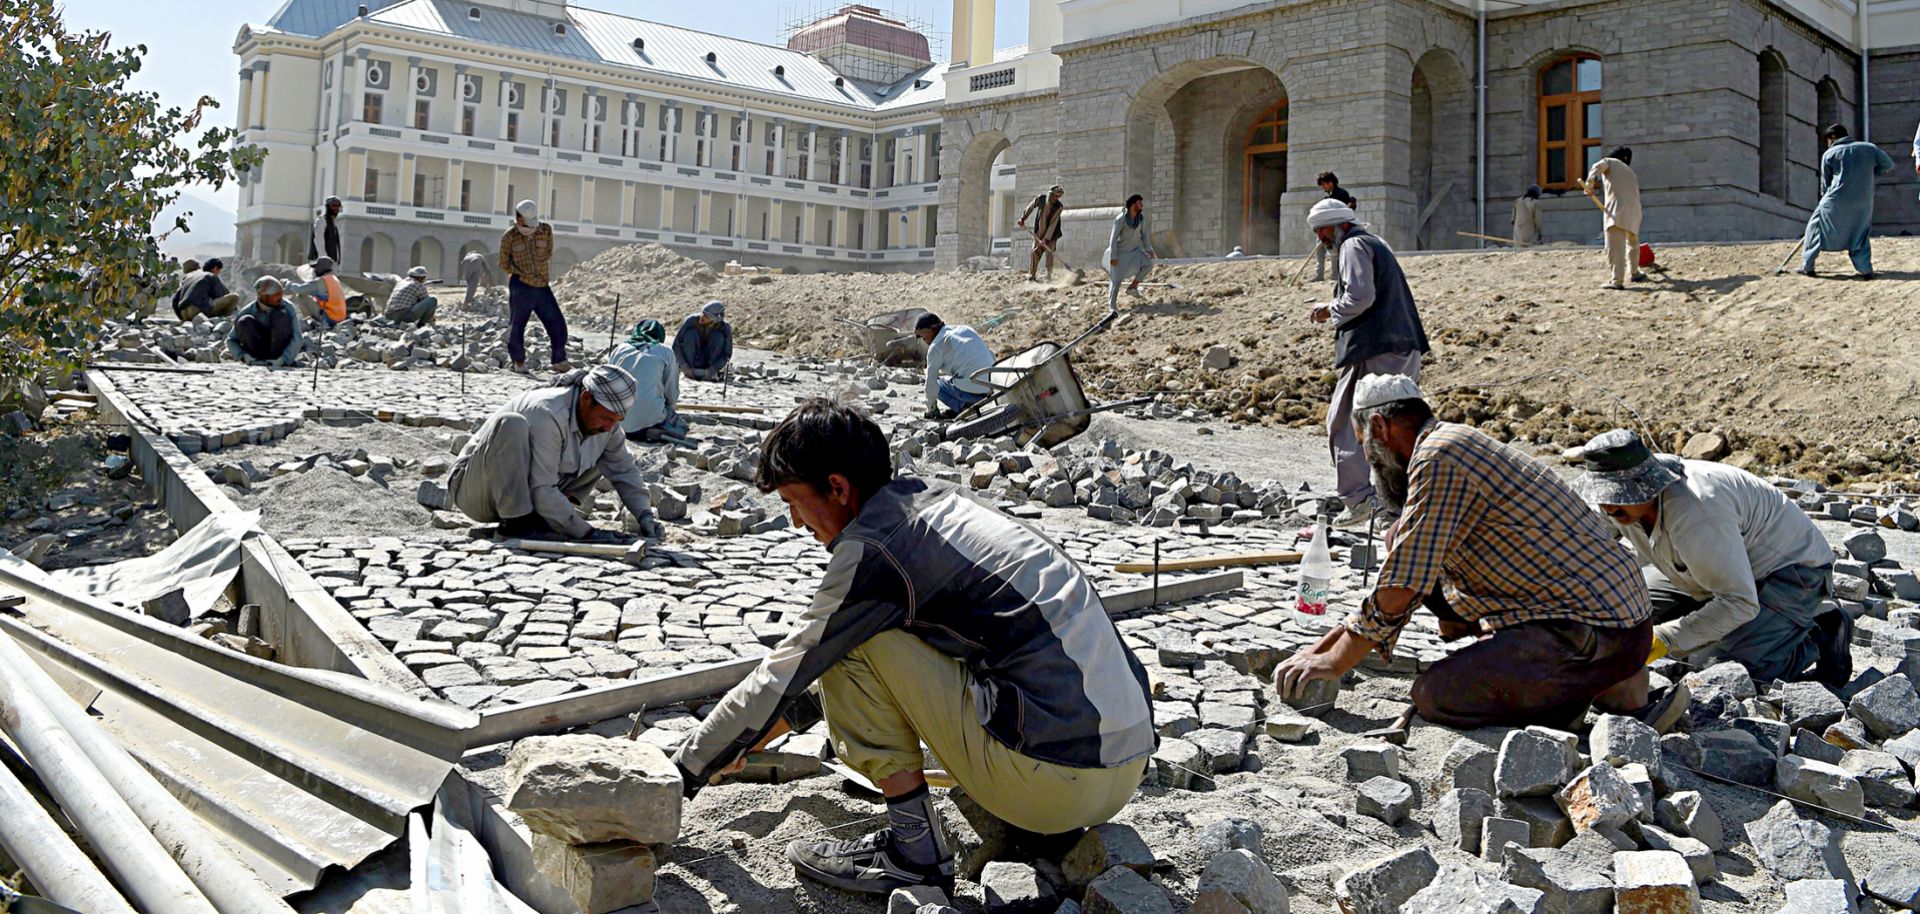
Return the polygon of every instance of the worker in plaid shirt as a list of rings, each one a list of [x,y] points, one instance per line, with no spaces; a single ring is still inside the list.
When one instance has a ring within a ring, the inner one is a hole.
[[[1338,678],[1376,649],[1389,659],[1416,603],[1424,602],[1439,618],[1442,639],[1480,638],[1418,676],[1412,688],[1412,699],[1421,718],[1456,728],[1541,725],[1570,729],[1582,722],[1590,704],[1669,728],[1684,708],[1685,694],[1676,689],[1650,700],[1646,667],[1652,642],[1651,604],[1635,560],[1580,497],[1544,465],[1470,427],[1436,420],[1414,381],[1398,374],[1363,378],[1356,393],[1355,423],[1384,502],[1401,510],[1376,588],[1359,609],[1312,647],[1281,664],[1275,682],[1282,696],[1299,696],[1308,680]]]

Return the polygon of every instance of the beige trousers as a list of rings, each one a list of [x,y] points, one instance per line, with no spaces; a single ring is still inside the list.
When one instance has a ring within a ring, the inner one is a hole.
[[[918,771],[924,766],[923,741],[970,797],[995,816],[1015,826],[1039,834],[1057,834],[1106,822],[1133,797],[1150,760],[1145,757],[1106,770],[1073,768],[1022,756],[990,736],[979,722],[964,663],[897,628],[876,635],[832,667],[820,680],[823,703],[835,752],[843,761],[875,783],[903,771]]]
[[[1625,285],[1630,277],[1637,274],[1638,245],[1636,236],[1623,229],[1610,227],[1606,232],[1606,253],[1612,273],[1612,283]]]

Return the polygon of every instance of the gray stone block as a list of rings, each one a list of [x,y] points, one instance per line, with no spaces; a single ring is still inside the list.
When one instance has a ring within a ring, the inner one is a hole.
[[[1701,910],[1698,888],[1684,859],[1677,853],[1656,850],[1616,853],[1614,860],[1615,874],[1615,914],[1698,914]]]
[[[1862,788],[1855,777],[1837,766],[1793,756],[1787,756],[1777,760],[1775,788],[1787,797],[1819,805],[1856,817],[1864,816],[1865,810]]]
[[[1909,911],[1920,910],[1920,868],[1910,860],[1893,859],[1881,862],[1872,867],[1861,884],[1861,891],[1898,909]]]
[[[1357,786],[1356,801],[1356,812],[1381,820],[1388,825],[1395,825],[1404,819],[1413,802],[1413,792],[1410,786],[1396,779],[1376,775]]]
[[[986,864],[980,878],[985,911],[1012,914],[1050,912],[1057,903],[1051,887],[1042,881],[1032,866],[1020,862],[994,861]]]
[[[1595,763],[1603,762],[1616,766],[1638,763],[1657,768],[1659,761],[1659,734],[1650,726],[1634,718],[1603,713],[1595,722],[1589,736],[1589,754]]]
[[[1470,854],[1477,854],[1481,846],[1481,827],[1483,820],[1495,814],[1495,805],[1489,793],[1477,788],[1456,788],[1443,794],[1435,804],[1432,813],[1433,830],[1444,843]]]
[[[1639,816],[1642,808],[1638,791],[1624,779],[1613,765],[1602,762],[1582,770],[1553,797],[1576,830],[1586,830],[1598,827],[1620,827]]]
[[[1503,797],[1549,796],[1563,786],[1573,777],[1578,754],[1562,739],[1535,731],[1539,728],[1511,731],[1502,743],[1495,769],[1495,795]]]
[[[1482,821],[1480,857],[1484,860],[1497,863],[1503,860],[1509,847],[1532,848],[1532,827],[1527,821],[1496,816],[1491,816]]]
[[[1875,530],[1868,528],[1852,530],[1842,538],[1842,544],[1851,558],[1858,562],[1870,564],[1885,558],[1887,554],[1887,548],[1884,538]]]
[[[1209,860],[1231,850],[1246,850],[1264,859],[1262,847],[1264,831],[1259,824],[1251,820],[1240,818],[1227,818],[1213,821],[1201,827],[1194,839],[1194,848],[1197,856]]]
[[[1173,914],[1172,902],[1165,892],[1136,871],[1123,866],[1116,866],[1095,879],[1087,886],[1083,904],[1084,914]]]
[[[1641,840],[1647,849],[1671,851],[1680,854],[1687,863],[1697,886],[1716,881],[1718,874],[1714,853],[1702,842],[1689,836],[1669,832],[1654,825],[1643,825],[1640,830]]]
[[[1838,764],[1847,751],[1827,742],[1814,731],[1808,730],[1799,730],[1794,736],[1789,747],[1791,754],[1831,764]]]
[[[1547,911],[1557,914],[1610,914],[1613,906],[1613,883],[1611,879],[1564,849],[1538,848],[1515,848],[1506,853],[1500,877],[1510,884],[1534,889],[1544,893]]]
[[[1285,888],[1259,857],[1245,850],[1233,850],[1213,857],[1199,879],[1190,914],[1289,914],[1288,896]]]
[[[1368,861],[1337,879],[1334,885],[1335,898],[1341,910],[1347,914],[1399,914],[1406,901],[1434,880],[1440,866],[1427,848],[1416,846],[1387,856]]]
[[[1854,696],[1848,706],[1849,714],[1863,724],[1875,740],[1887,740],[1902,736],[1920,726],[1920,697],[1904,674],[1896,674],[1867,688]]]
[[[1760,745],[1750,733],[1739,730],[1721,730],[1700,735],[1696,740],[1701,752],[1700,770],[1709,771],[1737,782],[1757,786],[1765,786],[1773,782],[1775,754]]]
[[[1142,876],[1150,875],[1155,858],[1136,831],[1128,826],[1110,822],[1091,827],[1061,861],[1061,871],[1068,884],[1076,889],[1085,887],[1103,874],[1116,867],[1130,868]]]
[[[1364,740],[1344,748],[1340,754],[1345,763],[1349,782],[1363,782],[1376,777],[1399,778],[1400,749],[1380,740]]]
[[[1507,884],[1462,865],[1448,865],[1440,870],[1431,883],[1410,898],[1401,910],[1401,914],[1526,914],[1537,907],[1545,895],[1537,890]]]
[[[1840,879],[1853,886],[1854,878],[1841,852],[1841,834],[1817,819],[1802,813],[1789,801],[1781,800],[1759,819],[1747,824],[1745,830],[1758,862],[1774,879],[1787,880],[1810,879]]]
[[[1838,767],[1854,776],[1860,785],[1866,803],[1873,806],[1901,809],[1912,806],[1916,796],[1912,777],[1897,756],[1887,752],[1862,749],[1845,753]]]
[[[1857,914],[1852,892],[1846,882],[1838,879],[1805,879],[1787,883],[1784,889],[1786,903],[1777,914]]]
[[[619,840],[651,844],[670,843],[678,836],[681,810],[681,779],[677,769],[661,750],[648,743],[583,734],[530,737],[517,742],[508,757],[506,805],[522,817],[530,829],[569,844],[588,844]]]
[[[1656,803],[1656,818],[1660,826],[1674,833],[1687,835],[1700,841],[1713,851],[1723,850],[1725,843],[1724,831],[1720,819],[1708,799],[1698,791],[1678,791]]]
[[[1495,751],[1469,738],[1461,737],[1452,744],[1443,758],[1439,769],[1440,777],[1434,786],[1434,793],[1456,788],[1478,789],[1490,795],[1494,792],[1494,776],[1498,755]]]
[[[1306,684],[1300,696],[1283,698],[1284,703],[1298,713],[1312,717],[1323,717],[1332,710],[1340,692],[1340,686],[1338,680],[1310,680]]]
[[[1528,824],[1530,831],[1529,845],[1536,847],[1560,847],[1567,843],[1575,833],[1572,822],[1551,797],[1507,797],[1496,800],[1496,809],[1501,817],[1520,820]]]

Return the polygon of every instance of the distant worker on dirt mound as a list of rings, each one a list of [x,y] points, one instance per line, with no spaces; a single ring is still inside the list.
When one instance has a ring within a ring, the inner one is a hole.
[[[1410,695],[1420,718],[1456,729],[1539,726],[1578,730],[1591,704],[1640,719],[1664,733],[1684,711],[1687,696],[1678,686],[1649,700],[1647,658],[1653,643],[1652,608],[1633,555],[1614,538],[1615,533],[1558,475],[1532,458],[1470,427],[1437,420],[1414,381],[1404,375],[1365,378],[1356,401],[1370,463],[1395,507],[1404,500],[1404,513],[1388,534],[1388,551],[1375,588],[1356,611],[1312,646],[1279,664],[1274,685],[1283,698],[1300,702],[1310,680],[1337,680],[1375,650],[1389,660],[1417,602],[1435,613],[1443,640],[1486,637],[1454,652],[1414,679]]]
[[[1740,663],[1757,682],[1818,680],[1836,691],[1852,679],[1851,619],[1838,609],[1820,612],[1829,592],[1834,555],[1823,534],[1776,486],[1737,467],[1655,453],[1632,431],[1616,428],[1567,453],[1585,470],[1574,487],[1609,520],[1649,567],[1645,571],[1656,623],[1651,660],[1672,654],[1698,669],[1726,659]]]
[[[1530,186],[1524,194],[1515,201],[1513,217],[1513,233],[1512,240],[1519,246],[1532,246],[1539,243],[1541,236],[1541,222],[1538,202],[1542,194],[1542,190],[1538,184]]]
[[[537,316],[550,338],[550,370],[560,373],[570,370],[572,365],[566,358],[567,322],[550,287],[550,264],[554,247],[552,227],[538,218],[538,207],[533,200],[522,200],[516,207],[515,224],[503,234],[499,254],[500,268],[508,275],[510,324],[507,345],[514,372],[526,374],[525,329],[530,318]]]
[[[1041,258],[1045,256],[1047,265],[1047,281],[1051,282],[1057,246],[1063,236],[1064,190],[1063,185],[1055,184],[1046,192],[1035,197],[1022,213],[1017,222],[1019,228],[1026,229],[1030,216],[1035,220],[1032,230],[1034,239],[1027,281],[1038,281],[1036,274]]]
[[[1357,213],[1358,206],[1357,199],[1339,183],[1336,173],[1329,171],[1320,173],[1316,180],[1317,185],[1323,192],[1326,198],[1338,201]],[[1315,254],[1316,282],[1325,281],[1325,266],[1330,248],[1326,244],[1321,244],[1316,247]]]
[[[1332,198],[1316,203],[1309,215],[1309,225],[1322,245],[1338,250],[1334,301],[1314,307],[1308,314],[1313,323],[1333,323],[1336,333],[1335,365],[1338,375],[1326,419],[1330,453],[1336,471],[1337,489],[1346,509],[1334,523],[1341,526],[1364,525],[1378,511],[1374,488],[1350,418],[1356,385],[1369,375],[1406,375],[1418,381],[1423,355],[1431,350],[1408,283],[1395,254],[1385,241],[1367,232],[1348,206]]]
[[[1816,276],[1815,267],[1818,256],[1822,251],[1847,251],[1860,279],[1873,279],[1870,234],[1873,216],[1876,179],[1892,170],[1892,159],[1874,143],[1852,140],[1844,126],[1834,123],[1822,133],[1828,148],[1822,157],[1820,169],[1822,196],[1809,220],[1805,233],[1802,275]]]
[[[1632,149],[1621,145],[1595,163],[1584,182],[1583,191],[1590,197],[1603,190],[1605,199],[1601,206],[1604,212],[1605,249],[1611,271],[1611,281],[1602,288],[1624,290],[1630,274],[1633,281],[1645,281],[1647,277],[1637,266],[1642,215],[1640,193],[1637,175],[1631,167]]]
[[[527,539],[614,540],[622,538],[613,531],[596,530],[578,510],[592,499],[594,488],[603,478],[611,484],[624,505],[645,527],[652,517],[646,481],[627,448],[620,424],[636,398],[636,380],[621,367],[604,365],[556,376],[549,385],[520,394],[494,413],[468,441],[453,465],[447,492],[457,509],[476,521],[498,523],[500,536]]]
[[[914,334],[927,345],[925,397],[926,401],[925,418],[940,418],[942,405],[954,415],[984,398],[991,391],[986,385],[971,379],[975,373],[991,367],[996,359],[992,350],[972,327],[963,325],[947,326],[936,314],[928,313],[917,318]]]
[[[466,284],[466,292],[461,309],[471,311],[475,294],[483,287],[492,287],[495,282],[486,253],[474,250],[463,257],[461,263],[461,276]]]
[[[1113,222],[1105,255],[1109,272],[1109,316],[1117,315],[1117,298],[1123,281],[1128,282],[1126,293],[1135,298],[1142,297],[1139,288],[1140,283],[1152,269],[1153,261],[1157,256],[1151,244],[1151,230],[1144,211],[1144,198],[1139,194],[1134,194],[1127,199],[1122,212]]]
[[[246,364],[294,367],[303,345],[302,320],[284,300],[282,283],[275,276],[263,275],[254,282],[256,301],[238,312],[226,339],[229,355]]]
[[[797,519],[831,554],[811,605],[788,636],[702,721],[674,756],[690,797],[717,775],[743,770],[745,757],[805,722],[803,696],[816,683],[833,744],[842,761],[876,785],[885,796],[887,826],[860,838],[795,840],[786,852],[800,876],[846,891],[885,895],[895,889],[930,884],[953,892],[954,860],[928,790],[923,742],[972,800],[1023,834],[1026,852],[1059,858],[1085,828],[1108,821],[1134,796],[1156,745],[1147,675],[1108,617],[1091,582],[1057,545],[949,483],[909,476],[896,478],[885,433],[858,408],[816,398],[801,405],[766,436],[755,482],[761,492],[777,492]]]
[[[622,420],[621,427],[627,438],[632,441],[657,440],[663,436],[684,437],[688,431],[687,422],[675,413],[679,395],[676,355],[664,344],[665,328],[658,320],[646,319],[637,323],[628,339],[615,348],[608,362],[627,371],[636,381],[635,401]]]
[[[710,381],[722,380],[730,363],[733,352],[732,328],[725,320],[725,304],[717,300],[707,302],[700,310],[684,319],[677,331],[672,346],[681,374],[693,380]]]

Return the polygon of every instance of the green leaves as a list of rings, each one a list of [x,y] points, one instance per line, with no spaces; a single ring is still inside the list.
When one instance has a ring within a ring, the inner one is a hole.
[[[139,70],[146,47],[110,49],[106,33],[68,33],[53,0],[0,0],[0,386],[57,365],[78,363],[93,344],[105,319],[132,311],[139,299],[155,296],[148,279],[162,277],[167,269],[151,231],[152,220],[191,182],[219,188],[240,169],[259,164],[265,153],[256,146],[233,148],[234,130],[210,128],[189,143],[205,112],[218,104],[203,96],[191,111],[161,107],[156,93],[131,91],[126,83]]]

